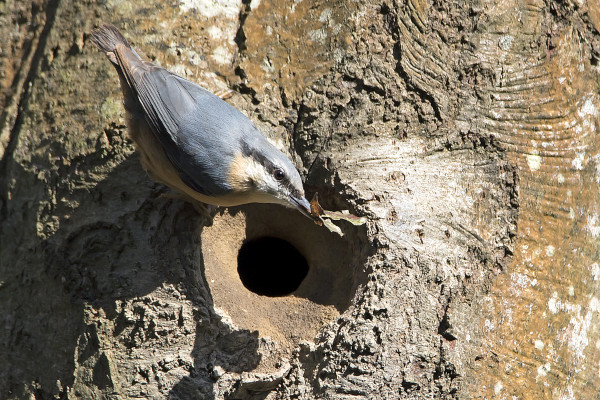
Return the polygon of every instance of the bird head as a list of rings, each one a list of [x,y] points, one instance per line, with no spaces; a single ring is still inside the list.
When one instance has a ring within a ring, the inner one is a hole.
[[[251,143],[244,141],[241,146],[240,151],[236,154],[229,170],[229,181],[234,190],[245,191],[251,202],[266,203],[275,203],[296,209],[306,216],[312,219],[310,212],[310,204],[305,197],[302,181],[299,173],[289,158],[261,135],[262,139],[256,139]]]

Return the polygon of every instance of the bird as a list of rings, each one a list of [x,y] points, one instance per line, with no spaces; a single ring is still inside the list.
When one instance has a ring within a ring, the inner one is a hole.
[[[91,32],[90,41],[103,52],[117,71],[124,99],[128,132],[141,156],[141,164],[151,178],[188,197],[210,205],[227,207],[251,203],[273,203],[295,209],[312,219],[310,203],[306,199],[301,177],[291,160],[271,143],[244,114],[218,96],[196,84],[156,64],[142,59],[119,30],[112,24],[106,23]]]

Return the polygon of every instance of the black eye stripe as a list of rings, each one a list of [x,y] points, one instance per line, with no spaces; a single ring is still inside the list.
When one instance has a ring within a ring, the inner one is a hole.
[[[242,142],[241,150],[243,155],[252,158],[258,162],[263,165],[267,172],[273,176],[275,176],[275,172],[278,170],[282,171],[284,175],[279,180],[285,179],[286,175],[282,168],[279,167],[274,164],[267,158],[261,153],[252,148],[246,143]]]
[[[265,167],[266,171],[273,176],[275,170],[280,168],[275,165],[262,154],[249,146],[246,142],[242,141],[241,146],[241,150],[243,155],[247,157],[251,157]],[[303,197],[299,190],[294,187],[286,173],[282,169],[284,176],[280,182],[281,185],[287,188],[294,197],[298,198]]]
[[[275,168],[272,174],[276,180],[280,181],[284,179],[285,178],[285,174],[283,170],[279,168]]]
[[[250,157],[257,161],[262,165],[263,165],[269,174],[273,174],[275,169],[275,165],[262,154],[249,146],[248,144],[242,141],[242,147],[241,145],[242,154],[247,157]]]

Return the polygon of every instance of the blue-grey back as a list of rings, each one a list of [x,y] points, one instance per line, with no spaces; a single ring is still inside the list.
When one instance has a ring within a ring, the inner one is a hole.
[[[233,189],[229,179],[234,180],[237,190],[248,190],[243,181],[254,182],[258,179],[275,198],[277,193],[290,192],[292,196],[303,197],[302,183],[298,172],[288,158],[267,140],[247,117],[220,98],[191,82],[139,57],[116,27],[107,24],[92,32],[92,41],[105,53],[118,71],[124,89],[126,110],[135,118],[144,118],[182,181],[193,189],[202,194],[215,197],[230,194]],[[243,163],[253,166],[252,173]],[[257,173],[256,165],[261,165],[261,172]],[[231,169],[234,159],[239,160]]]
[[[148,115],[150,125],[164,149],[167,156],[175,167],[183,181],[195,190],[206,195],[217,196],[226,194],[232,189],[227,180],[231,160],[240,149],[240,141],[259,142],[265,139],[248,118],[220,98],[197,85],[162,68],[156,67],[144,73],[143,86],[155,92],[154,96],[140,96],[140,100]]]

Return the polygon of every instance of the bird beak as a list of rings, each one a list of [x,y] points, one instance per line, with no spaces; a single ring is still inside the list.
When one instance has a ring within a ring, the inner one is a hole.
[[[291,196],[290,195],[291,203],[296,206],[294,207],[298,210],[304,215],[308,217],[313,221],[315,216],[311,215],[311,207],[309,202],[304,197],[298,198]]]

